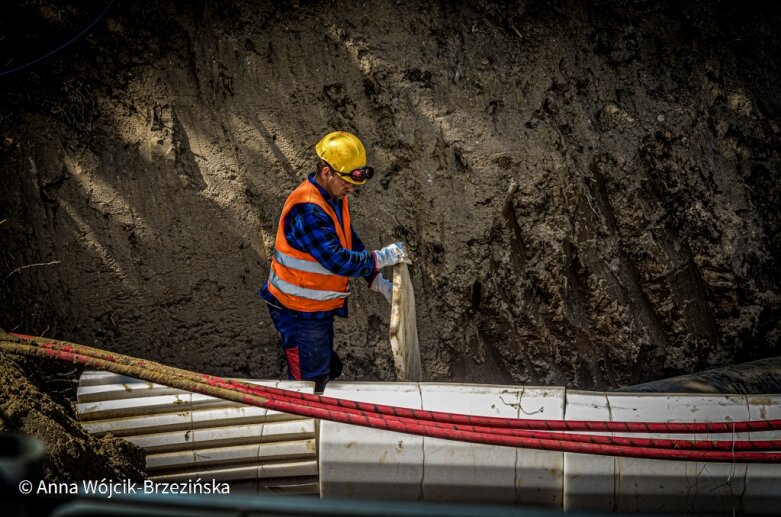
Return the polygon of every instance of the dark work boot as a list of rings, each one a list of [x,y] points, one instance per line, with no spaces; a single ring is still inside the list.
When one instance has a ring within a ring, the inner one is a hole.
[[[343,364],[336,351],[332,351],[331,355],[330,364],[330,369],[329,380],[334,380],[341,376],[343,368]]]
[[[325,374],[307,380],[313,381],[315,384],[314,390],[315,394],[322,394],[328,381],[329,381],[329,375]]]

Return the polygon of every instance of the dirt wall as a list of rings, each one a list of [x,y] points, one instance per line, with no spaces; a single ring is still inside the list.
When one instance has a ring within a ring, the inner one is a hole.
[[[15,356],[0,351],[0,432],[33,436],[45,444],[45,456],[42,475],[48,482],[79,483],[84,480],[116,479],[141,480],[145,478],[145,454],[142,448],[124,440],[108,435],[98,438],[91,435],[79,424],[72,401],[75,397],[76,385],[73,375],[81,369],[72,365],[56,365],[40,360]],[[8,487],[12,492],[4,494],[4,502],[8,513],[19,515],[14,509],[13,502],[18,494],[15,484]],[[0,485],[0,489],[6,488],[6,484],[25,472],[16,472],[6,466]],[[17,459],[10,450],[3,450],[4,462]],[[38,480],[32,480],[37,486]]]
[[[256,292],[266,277],[283,199],[314,166],[313,144],[330,129],[347,129],[361,136],[380,174],[351,199],[354,226],[369,248],[402,239],[411,249],[424,376],[431,380],[569,385],[585,388],[618,386],[779,354],[779,165],[781,146],[778,82],[779,8],[758,3],[749,8],[726,2],[510,2],[236,2],[117,2],[90,34],[43,63],[0,79],[0,249],[0,327],[90,344],[212,373],[257,377],[281,376],[283,364],[275,331]],[[394,367],[387,339],[388,304],[356,281],[348,319],[337,323],[336,346],[345,362],[345,378],[392,380]],[[22,2],[17,9],[44,29],[25,47],[32,54],[43,37],[86,25],[106,4],[51,11],[44,2]]]

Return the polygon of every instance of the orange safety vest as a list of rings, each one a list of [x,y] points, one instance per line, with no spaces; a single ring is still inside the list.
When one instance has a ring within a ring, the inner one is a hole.
[[[311,254],[300,251],[290,246],[284,234],[284,220],[294,205],[302,203],[315,203],[331,218],[342,247],[352,250],[352,236],[348,198],[343,198],[342,209],[343,229],[339,222],[336,213],[323,197],[318,188],[307,179],[292,192],[284,204],[277,231],[274,256],[271,262],[268,285],[268,290],[288,309],[305,312],[325,311],[342,308],[349,293],[349,278],[334,274],[321,265]]]

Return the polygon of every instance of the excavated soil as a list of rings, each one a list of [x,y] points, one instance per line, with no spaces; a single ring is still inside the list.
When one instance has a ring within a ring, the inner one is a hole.
[[[353,195],[353,226],[372,249],[402,239],[411,251],[424,379],[610,388],[779,354],[781,310],[779,290],[781,123],[779,72],[781,10],[776,3],[692,2],[350,2],[221,1],[116,2],[87,35],[43,62],[0,78],[0,328],[79,342],[211,373],[270,379],[284,374],[278,338],[257,292],[266,277],[283,199],[314,166],[313,144],[328,131],[345,128],[361,136],[380,175]],[[107,4],[29,1],[4,6],[1,66],[7,70],[46,53],[89,24]],[[393,363],[388,341],[388,306],[383,298],[356,281],[348,319],[337,323],[336,346],[345,363],[344,378],[393,381]]]
[[[46,445],[46,456],[43,474],[48,481],[67,483],[106,479],[121,480],[128,479],[137,480],[144,479],[145,456],[142,449],[124,440],[108,435],[100,439],[90,435],[79,424],[73,409],[72,400],[75,393],[74,366],[53,366],[37,360],[13,357],[0,351],[0,432],[29,435],[38,438]]]

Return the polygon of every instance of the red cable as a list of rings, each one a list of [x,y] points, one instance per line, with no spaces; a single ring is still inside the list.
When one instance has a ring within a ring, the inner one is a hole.
[[[646,438],[581,434],[556,431],[543,431],[490,427],[429,421],[421,421],[406,417],[387,416],[387,418],[403,422],[419,422],[423,425],[466,432],[489,433],[499,435],[548,440],[563,440],[576,442],[651,448],[693,450],[751,451],[781,450],[781,440],[715,440],[705,439],[697,440]],[[257,395],[281,402],[297,404],[299,399],[287,396],[288,390],[274,390],[283,392],[283,395],[269,394],[266,386],[252,385],[237,385],[230,380],[223,380],[217,386]],[[378,416],[382,414],[350,408],[339,407],[338,412],[356,415],[364,415],[368,413]],[[306,406],[332,411],[335,406],[311,400]],[[212,382],[220,378],[212,376]]]
[[[391,431],[437,438],[490,445],[517,447],[566,452],[651,459],[695,461],[702,462],[781,463],[781,453],[769,452],[755,452],[691,451],[671,449],[659,449],[572,442],[564,440],[548,440],[499,435],[492,433],[461,431],[456,429],[433,427],[413,421],[404,421],[366,414],[357,415],[306,406],[294,403],[264,399],[259,396],[197,382],[193,387],[194,392],[215,396],[215,389],[229,391],[240,395],[236,397],[219,397],[251,405],[312,418]],[[72,352],[50,349],[45,351],[52,357],[65,361],[100,367],[111,371],[112,362],[104,359],[99,359]]]
[[[397,417],[459,425],[472,425],[481,427],[552,431],[571,431],[668,434],[710,434],[773,431],[781,431],[781,423],[780,419],[730,422],[625,422],[602,421],[521,419],[458,414],[368,403],[309,394],[269,387],[260,387],[267,394],[287,397],[308,402],[317,402],[344,409],[350,409]],[[42,347],[84,354],[83,350],[87,350],[99,357],[112,361],[116,356],[101,350],[81,345],[63,344],[48,341],[40,343]],[[217,382],[227,383],[235,387],[243,385],[257,389],[258,386],[241,381],[224,379],[206,374],[198,374],[177,369],[178,371],[190,376],[199,375],[206,384]],[[13,334],[14,336],[30,341],[40,339],[32,336]],[[143,365],[146,361],[130,358],[138,365]]]
[[[211,384],[195,383],[192,391],[213,395],[219,390],[223,398],[294,414],[393,431],[409,433],[452,440],[460,440],[486,444],[592,454],[657,459],[674,459],[690,461],[745,462],[780,462],[781,454],[777,453],[750,452],[696,451],[654,449],[642,447],[628,447],[613,445],[574,442],[564,439],[554,440],[498,435],[494,432],[477,432],[436,427],[406,419],[388,419],[374,415],[345,413],[278,400],[267,400],[257,395],[242,394],[236,389],[227,390]],[[116,362],[112,356],[97,358],[64,350],[59,345],[56,349],[48,346],[43,350],[47,355],[61,360],[95,366],[110,370],[124,366]],[[146,363],[137,360],[133,368],[142,369]],[[223,379],[219,379],[222,383],[229,384]],[[230,391],[226,395],[221,392]]]
[[[773,431],[781,430],[781,419],[767,420],[724,422],[634,422],[524,419],[495,417],[442,412],[376,404],[309,394],[269,387],[261,387],[269,395],[281,395],[308,402],[320,402],[328,405],[345,409],[352,409],[396,417],[400,417],[458,425],[474,425],[487,428],[500,428],[553,431],[573,431],[666,434],[710,434]],[[220,379],[235,387],[245,384],[241,381]],[[202,374],[207,383],[220,378]]]

